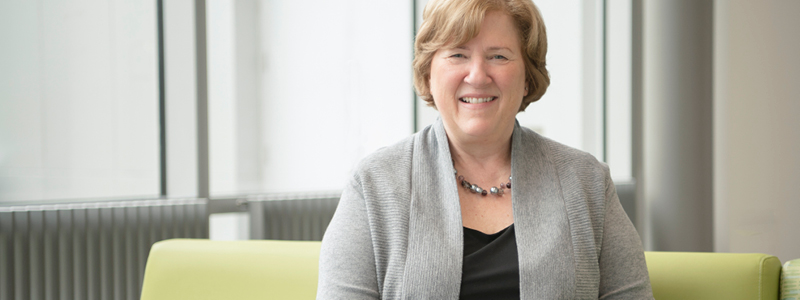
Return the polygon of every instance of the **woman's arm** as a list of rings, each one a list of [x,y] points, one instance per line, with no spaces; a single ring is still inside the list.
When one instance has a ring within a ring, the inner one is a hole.
[[[365,201],[358,184],[355,180],[344,189],[335,213],[323,237],[319,266],[319,279],[317,295],[317,299],[380,299],[373,248],[370,232]]]
[[[653,299],[652,293],[641,240],[633,225],[622,208],[614,185],[607,170],[606,172],[606,199],[604,225],[599,265],[601,278],[600,280],[599,299]]]

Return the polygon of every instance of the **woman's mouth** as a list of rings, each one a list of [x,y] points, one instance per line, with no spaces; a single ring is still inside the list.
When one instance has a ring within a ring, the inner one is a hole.
[[[458,99],[462,102],[475,104],[476,103],[483,103],[491,101],[497,98],[498,97],[485,97],[481,98],[471,97],[464,97]]]

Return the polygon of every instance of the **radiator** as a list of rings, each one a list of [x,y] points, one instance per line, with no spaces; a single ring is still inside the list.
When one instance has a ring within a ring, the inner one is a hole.
[[[79,299],[96,300],[105,299],[130,300],[139,299],[145,264],[151,245],[157,241],[170,238],[208,238],[208,220],[205,199],[171,199],[167,200],[125,201],[55,205],[0,207],[0,300],[44,300]]]
[[[284,195],[268,195],[248,198],[247,200],[250,217],[250,239],[300,240],[309,240],[320,241],[336,209],[341,193],[336,191],[329,193],[305,195],[300,194]]]

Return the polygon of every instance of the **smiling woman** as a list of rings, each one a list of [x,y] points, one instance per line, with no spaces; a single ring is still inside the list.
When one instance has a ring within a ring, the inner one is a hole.
[[[439,110],[441,117],[433,124],[397,144],[379,150],[363,160],[345,188],[335,214],[322,241],[318,299],[394,298],[431,299],[592,299],[600,298],[653,299],[642,248],[637,234],[619,203],[607,166],[590,155],[557,143],[519,125],[514,117],[530,103],[541,98],[550,82],[544,60],[547,48],[545,28],[536,6],[529,0],[434,0],[427,4],[415,45],[414,80],[419,96]]]
[[[489,143],[502,146],[502,141],[508,140],[514,125],[514,116],[520,109],[523,97],[528,95],[524,73],[525,69],[517,31],[510,16],[500,12],[490,12],[484,19],[478,35],[467,43],[454,48],[441,49],[434,54],[431,62],[430,89],[435,106],[440,112],[450,139],[457,140],[456,145],[477,144]]]
[[[525,96],[520,111],[524,110],[529,104],[540,99],[547,89],[550,80],[545,64],[547,49],[547,38],[543,20],[535,8],[535,14],[530,11],[529,7],[512,1],[502,4],[492,1],[470,3],[466,5],[457,1],[432,1],[426,6],[423,24],[420,27],[415,44],[414,73],[414,83],[420,97],[430,105],[434,104],[430,89],[433,56],[441,50],[456,47],[463,47],[483,29],[485,15],[477,12],[498,11],[504,11],[504,15],[510,16],[508,20],[514,23],[501,29],[510,31],[497,32],[503,35],[506,42],[517,42],[518,47],[504,47],[509,51],[518,51],[518,58],[524,57],[528,59],[520,59],[525,67],[525,84],[529,86],[532,92]],[[442,15],[439,11],[448,11],[453,17],[449,18]],[[494,35],[484,34],[484,40],[487,35],[494,39]],[[487,22],[494,26],[494,22]]]

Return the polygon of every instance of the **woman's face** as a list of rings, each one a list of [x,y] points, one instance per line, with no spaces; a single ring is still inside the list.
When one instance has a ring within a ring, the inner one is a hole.
[[[522,99],[527,93],[525,89],[525,72],[518,31],[510,16],[500,12],[488,12],[481,25],[479,34],[467,43],[451,49],[440,49],[435,53],[431,63],[430,88],[436,107],[440,113],[446,129],[451,137],[463,141],[488,141],[510,135],[513,130],[515,117],[521,104]]]

